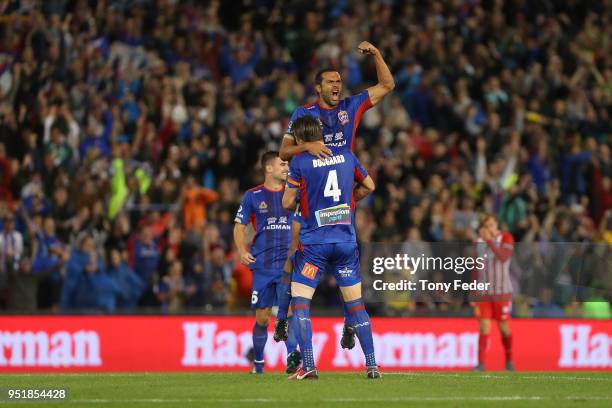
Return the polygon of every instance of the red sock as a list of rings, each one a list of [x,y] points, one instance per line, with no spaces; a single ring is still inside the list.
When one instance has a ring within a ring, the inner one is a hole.
[[[481,364],[484,365],[485,363],[486,352],[487,352],[489,340],[489,334],[480,334],[479,337],[478,359],[480,365]]]
[[[502,342],[504,346],[505,350],[506,361],[512,361],[512,335],[510,334],[507,336],[502,336]]]

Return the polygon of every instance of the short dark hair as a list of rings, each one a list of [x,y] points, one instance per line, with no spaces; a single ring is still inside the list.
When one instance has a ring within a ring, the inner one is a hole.
[[[321,122],[316,118],[310,115],[306,115],[295,120],[292,127],[293,134],[297,140],[301,140],[306,142],[322,140],[323,138],[323,134]]]
[[[278,151],[267,151],[262,155],[260,163],[263,171],[265,172],[265,167],[272,161],[276,158],[280,156]]]
[[[335,69],[331,68],[327,67],[329,68],[325,68],[318,71],[315,76],[315,84],[320,85],[322,84],[323,77],[323,73],[324,74],[328,72],[339,72]]]

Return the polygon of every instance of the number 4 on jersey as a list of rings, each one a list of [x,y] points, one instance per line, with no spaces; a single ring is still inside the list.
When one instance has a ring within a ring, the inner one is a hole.
[[[341,191],[338,186],[338,181],[337,174],[336,170],[331,170],[328,174],[324,190],[324,197],[333,197],[333,201],[336,202],[340,201]]]

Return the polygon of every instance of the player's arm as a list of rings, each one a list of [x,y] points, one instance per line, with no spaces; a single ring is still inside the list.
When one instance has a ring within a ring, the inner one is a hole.
[[[246,225],[247,225],[251,215],[250,202],[250,196],[246,193],[235,217],[235,223],[233,232],[234,242],[238,251],[241,263],[248,266],[256,260],[251,253],[246,243]]]
[[[279,154],[281,160],[289,161],[296,155],[305,152],[309,152],[320,159],[324,159],[325,157],[332,156],[331,150],[320,141],[298,143],[292,133],[292,126],[296,119],[309,114],[302,107],[298,107],[293,113],[291,117],[286,131],[283,137]]]
[[[279,157],[284,161],[289,161],[291,158],[300,153],[307,152],[321,159],[332,156],[331,150],[321,141],[307,142],[297,144],[293,136],[288,133],[284,135],[279,153]]]
[[[359,44],[358,49],[361,53],[374,56],[376,70],[378,83],[375,85],[367,89],[371,103],[375,105],[382,100],[382,98],[393,90],[395,86],[395,82],[391,73],[379,50],[369,42],[364,41]]]
[[[297,200],[296,202],[298,188],[300,187],[301,183],[301,174],[298,165],[294,159],[290,164],[289,173],[287,177],[287,184],[283,195],[282,202],[283,208],[290,211],[294,211],[297,206]]]
[[[290,211],[296,210],[295,209],[297,205],[296,199],[297,193],[297,188],[286,188],[283,195],[282,202],[283,208]]]
[[[487,245],[498,259],[503,262],[507,260],[512,256],[514,240],[511,234],[507,233],[503,233],[502,242],[498,245],[491,239],[486,240]]]
[[[375,186],[374,182],[370,176],[368,175],[364,180],[355,187],[354,192],[354,198],[357,202],[363,199],[375,191]]]
[[[354,189],[353,196],[355,201],[359,201],[366,197],[375,191],[375,184],[373,180],[369,175],[367,171],[361,164],[353,153],[351,153],[355,163],[354,174],[354,180],[357,184]]]
[[[291,258],[295,251],[296,251],[299,244],[299,237],[301,228],[301,224],[298,218],[293,218],[291,229],[291,243],[288,251],[288,255],[284,265],[284,269],[287,273],[291,273],[292,269],[292,265]]]
[[[245,242],[245,235],[246,225],[237,222],[234,226],[233,237],[234,237],[234,241],[238,251],[241,263],[245,265],[249,265],[255,261],[255,259],[249,250]]]

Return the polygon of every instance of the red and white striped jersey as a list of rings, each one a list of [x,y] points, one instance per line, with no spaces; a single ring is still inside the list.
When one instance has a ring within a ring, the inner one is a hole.
[[[493,240],[487,241],[480,238],[477,239],[477,248],[478,256],[484,258],[484,268],[475,270],[478,281],[484,283],[490,283],[487,290],[480,292],[478,296],[490,300],[500,301],[512,299],[512,285],[510,277],[510,264],[514,247],[514,238],[509,232],[500,232]]]

